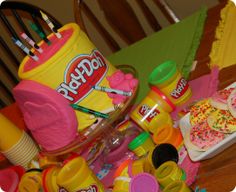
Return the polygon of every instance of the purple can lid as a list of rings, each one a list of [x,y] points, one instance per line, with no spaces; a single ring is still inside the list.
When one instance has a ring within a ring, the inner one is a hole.
[[[129,190],[131,192],[146,192],[144,191],[153,192],[159,192],[159,185],[156,179],[153,175],[146,173],[141,173],[133,177],[132,178],[130,183]]]

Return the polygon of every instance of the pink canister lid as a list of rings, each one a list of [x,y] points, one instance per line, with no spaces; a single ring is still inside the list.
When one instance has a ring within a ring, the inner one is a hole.
[[[150,174],[146,173],[142,173],[132,177],[132,178],[130,182],[129,191],[132,192],[147,192],[145,191],[152,192],[159,192],[159,185],[155,177]]]

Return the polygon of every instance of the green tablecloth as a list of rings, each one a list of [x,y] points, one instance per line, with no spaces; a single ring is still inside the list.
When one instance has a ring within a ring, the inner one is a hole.
[[[205,6],[198,11],[192,15],[184,19],[180,22],[163,29],[162,30],[147,37],[107,57],[110,62],[115,65],[120,64],[127,64],[135,67],[138,73],[139,85],[139,90],[137,95],[136,102],[139,102],[146,95],[149,90],[148,77],[152,70],[159,64],[167,60],[173,60],[177,63],[178,69],[180,69],[185,78],[187,78],[189,74],[197,49],[199,45],[204,26],[205,18],[206,20],[207,10]]]

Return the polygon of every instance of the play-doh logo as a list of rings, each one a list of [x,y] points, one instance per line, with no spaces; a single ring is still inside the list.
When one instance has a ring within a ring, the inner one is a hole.
[[[108,65],[106,63],[104,58],[101,53],[97,50],[93,50],[93,52],[89,55],[85,55],[87,54],[80,55],[72,59],[67,66],[67,67],[64,73],[64,80],[56,90],[72,103],[77,103],[80,101],[89,94],[92,90],[92,85],[94,85],[102,81],[108,69]]]
[[[184,78],[181,78],[178,82],[175,89],[171,92],[171,96],[175,99],[177,99],[181,97],[187,90],[189,86],[187,82]]]
[[[149,122],[150,123],[154,117],[160,113],[161,112],[154,107],[152,107],[152,108],[145,104],[144,104],[140,106],[138,110],[138,113],[143,117],[141,121],[144,121],[145,120]]]
[[[92,185],[90,186],[86,189],[82,189],[77,191],[78,192],[98,192],[99,191],[97,186],[96,185]]]

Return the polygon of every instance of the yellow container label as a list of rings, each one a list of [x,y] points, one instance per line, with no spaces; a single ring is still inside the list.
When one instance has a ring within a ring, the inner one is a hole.
[[[162,109],[159,104],[158,104],[151,99],[147,96],[141,102],[132,112],[130,116],[132,119],[133,120],[144,129],[144,130],[154,132],[152,131],[156,130],[162,121],[164,119],[168,119],[168,117],[166,118],[162,118],[170,115]]]
[[[163,87],[161,85],[160,90],[176,105],[180,105],[187,101],[191,96],[192,95],[191,90],[189,86],[187,81],[182,77],[180,73],[178,73],[178,74],[174,80],[167,85]]]

